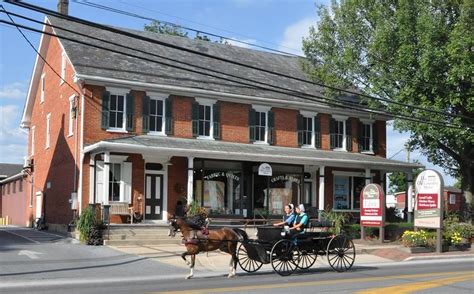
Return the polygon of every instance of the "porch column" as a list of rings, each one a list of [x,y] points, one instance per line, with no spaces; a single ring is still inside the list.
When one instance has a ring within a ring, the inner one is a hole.
[[[193,197],[193,176],[194,170],[193,165],[194,157],[188,157],[188,173],[187,192],[187,204],[192,204],[190,203],[194,200]]]
[[[104,162],[103,181],[103,189],[104,205],[108,205],[109,203],[109,182],[110,162],[110,153],[111,152],[108,151],[104,152]]]
[[[371,183],[371,170],[367,168],[365,170],[365,185],[367,185]]]
[[[413,222],[413,214],[414,204],[414,200],[412,196],[413,192],[413,174],[411,171],[406,173],[407,180],[407,184],[406,197],[406,201],[405,205],[407,208],[407,221],[409,222]]]
[[[325,167],[320,165],[319,170],[319,210],[318,217],[321,221],[321,215],[325,208],[325,186],[324,182],[325,178]]]

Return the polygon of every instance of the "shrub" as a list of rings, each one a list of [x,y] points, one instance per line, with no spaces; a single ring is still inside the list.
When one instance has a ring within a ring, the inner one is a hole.
[[[348,220],[350,216],[346,213],[342,212],[335,212],[332,210],[327,210],[323,212],[322,213],[322,218],[326,220],[332,221],[334,224],[334,228],[330,228],[330,232],[337,234],[339,234]]]
[[[403,235],[402,236],[402,241],[403,245],[407,247],[426,246],[428,237],[428,232],[427,232],[423,230],[418,230],[420,231],[405,231]]]
[[[77,222],[77,228],[80,233],[80,240],[85,242],[88,245],[102,245],[103,241],[102,236],[102,230],[103,228],[102,221],[98,218],[94,209],[90,207],[83,208],[83,210]]]

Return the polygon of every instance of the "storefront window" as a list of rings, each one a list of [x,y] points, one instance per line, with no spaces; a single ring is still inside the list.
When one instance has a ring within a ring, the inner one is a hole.
[[[363,177],[347,176],[334,176],[334,189],[333,208],[340,210],[349,210],[360,209],[360,194],[362,190],[365,185],[365,180]]]

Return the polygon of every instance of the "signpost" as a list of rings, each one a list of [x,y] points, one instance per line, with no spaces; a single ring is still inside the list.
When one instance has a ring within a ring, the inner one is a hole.
[[[267,178],[267,184],[266,206],[268,211],[268,215],[270,214],[269,207],[269,200],[270,196],[269,194],[270,178],[272,175],[272,168],[270,164],[266,163],[263,163],[259,165],[258,171],[258,175],[261,176],[266,176]]]
[[[437,231],[437,247],[436,251],[441,254],[442,250],[442,235],[441,231],[442,227],[443,211],[443,205],[444,203],[443,198],[444,182],[442,177],[436,170],[425,170],[418,175],[415,183],[416,187],[415,200],[415,211],[414,218],[415,216],[414,224],[415,228],[419,227],[426,228],[435,228]]]
[[[385,198],[383,190],[380,185],[371,183],[365,186],[361,192],[360,198],[361,210],[360,208],[361,214],[360,222],[361,226],[361,236],[363,240],[365,237],[365,231],[364,227],[379,227],[379,239],[383,244],[384,240],[384,233],[385,211]]]

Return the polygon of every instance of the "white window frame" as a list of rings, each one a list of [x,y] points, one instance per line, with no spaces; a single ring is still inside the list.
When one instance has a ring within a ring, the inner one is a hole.
[[[342,148],[335,148],[332,150],[337,151],[347,151],[347,137],[346,139],[347,132],[346,128],[347,124],[347,122],[346,124],[348,118],[347,116],[333,115],[332,114],[332,118],[337,122],[343,122],[343,135],[342,144]]]
[[[354,178],[357,177],[361,178],[365,178],[366,176],[364,172],[359,172],[361,173],[355,172],[338,171],[334,171],[332,172],[333,176],[333,196],[332,194],[333,200],[333,211],[355,212],[361,211],[360,210],[360,208],[354,208],[354,197],[360,197],[360,195],[354,195]],[[348,209],[338,209],[334,208],[334,199],[335,183],[336,181],[334,180],[335,176],[348,177],[349,179],[349,188],[350,206],[352,206]],[[371,173],[370,176],[371,177],[370,181],[373,182],[373,178],[375,177],[375,173]]]
[[[50,148],[50,144],[51,126],[51,113],[48,113],[46,117],[46,132],[45,149],[49,149]]]
[[[41,76],[40,91],[40,103],[44,103],[45,97],[45,74],[44,72]]]
[[[68,137],[74,136],[73,135],[73,125],[74,121],[73,112],[75,95],[73,95],[69,97],[69,116],[68,133]]]
[[[362,152],[360,153],[367,154],[374,154],[373,147],[373,137],[374,139],[373,133],[374,129],[373,126],[375,122],[374,120],[370,120],[362,119],[360,120],[363,125],[369,125],[370,127],[370,133],[369,146],[369,150],[360,151]]]
[[[34,156],[35,146],[35,132],[36,126],[32,126],[31,129],[31,151],[30,155],[33,156]]]
[[[162,113],[162,127],[161,131],[151,131],[151,123],[150,126],[150,130],[147,134],[154,135],[166,136],[166,131],[165,133],[166,127],[166,99],[167,99],[169,95],[162,94],[158,93],[152,93],[148,92],[148,94],[150,98],[150,100],[162,101],[162,108],[163,106]],[[150,110],[150,115],[148,116],[151,116],[151,112]],[[151,108],[151,104],[150,102],[150,106]]]
[[[131,190],[127,192],[126,189],[127,189],[125,179],[124,181],[125,173],[125,164],[129,164],[130,166],[130,173],[132,173],[132,167],[133,167],[131,162],[125,162],[125,161],[128,157],[129,156],[114,155],[110,155],[109,163],[114,164],[120,164],[120,170],[121,175],[120,180],[120,189],[119,202],[126,202],[131,203],[132,193],[133,191]],[[130,194],[128,200],[125,196],[126,192]],[[109,195],[105,195],[108,199],[110,195],[110,190]],[[110,200],[109,200],[109,202],[115,202]],[[109,182],[107,182],[108,186]],[[130,185],[131,187],[131,182]]]
[[[257,144],[261,144],[266,145],[270,144],[268,142],[269,131],[268,126],[268,114],[271,109],[272,108],[268,106],[256,105],[252,105],[252,107],[255,111],[257,113],[265,113],[265,131],[264,140],[256,140],[252,143]],[[255,131],[256,134],[257,130],[257,128]],[[256,125],[255,125],[256,127],[258,126]]]
[[[300,147],[305,148],[316,148],[315,145],[315,134],[314,119],[317,115],[319,113],[315,112],[307,111],[302,111],[301,109],[300,114],[306,119],[311,119],[312,133],[311,140],[311,144],[304,144]]]
[[[452,193],[449,193],[449,204],[453,205],[456,204],[456,194]]]
[[[210,123],[209,136],[201,135],[198,136],[197,139],[214,140],[214,131],[213,110],[213,106],[216,102],[215,100],[203,98],[195,98],[195,100],[199,105],[200,106],[206,106],[210,107]],[[198,133],[200,129],[199,126],[200,119],[199,121],[199,107],[198,110]]]
[[[61,85],[65,82],[66,74],[66,53],[64,52],[62,52],[61,61],[61,76],[60,80],[59,85]]]
[[[106,130],[109,132],[123,132],[127,133],[126,128],[126,117],[127,119],[126,111],[127,113],[126,104],[126,98],[128,93],[130,93],[130,89],[120,88],[110,87],[106,87],[106,90],[110,93],[109,102],[110,104],[112,99],[111,96],[114,95],[119,96],[123,96],[123,114],[122,127],[110,127]],[[110,115],[110,106],[109,108],[109,117]],[[110,120],[109,123],[110,125]]]

